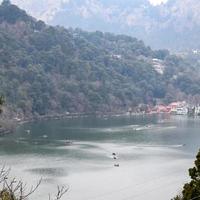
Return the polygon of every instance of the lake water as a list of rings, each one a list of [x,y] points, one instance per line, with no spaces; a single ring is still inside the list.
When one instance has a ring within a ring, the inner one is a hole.
[[[23,180],[30,186],[36,184],[38,180],[42,177],[43,181],[36,193],[29,199],[40,200],[48,199],[48,194],[55,194],[57,185],[64,185],[69,187],[69,192],[62,198],[65,200],[142,200],[150,199],[155,200],[169,200],[179,192],[182,186],[188,179],[188,168],[193,166],[193,162],[200,146],[200,118],[177,117],[175,116],[164,115],[162,116],[148,116],[100,118],[92,117],[77,119],[54,120],[41,122],[28,123],[18,127],[15,134],[0,138],[0,156],[1,164],[12,168],[11,177],[16,177]],[[116,159],[111,155],[116,152]],[[119,167],[115,167],[114,164],[119,164]],[[67,142],[69,139],[72,143]]]

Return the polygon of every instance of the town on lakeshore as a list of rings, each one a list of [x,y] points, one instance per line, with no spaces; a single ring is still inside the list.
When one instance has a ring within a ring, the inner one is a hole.
[[[176,101],[178,102],[173,102],[167,105],[165,104],[159,104],[154,106],[146,105],[142,105],[144,104],[139,105],[137,109],[133,111],[134,110],[130,108],[128,111],[129,114],[139,113],[146,114],[154,114],[167,113],[175,115],[183,115],[196,116],[200,116],[200,105],[196,105],[190,104],[185,101]]]
[[[160,103],[154,106],[146,104],[140,104],[136,107],[131,108],[131,106],[126,112],[122,111],[119,111],[115,113],[102,113],[98,112],[94,113],[76,113],[64,112],[63,114],[51,115],[47,115],[36,118],[36,120],[56,119],[67,118],[73,118],[84,117],[92,115],[103,116],[103,117],[110,116],[115,116],[132,115],[136,115],[147,114],[145,115],[152,114],[160,114],[164,113],[174,115],[196,116],[200,116],[200,105],[196,105],[188,103],[185,101],[177,101],[169,104]],[[17,122],[21,122],[32,121],[31,119],[24,119],[23,116],[18,115],[12,119]]]

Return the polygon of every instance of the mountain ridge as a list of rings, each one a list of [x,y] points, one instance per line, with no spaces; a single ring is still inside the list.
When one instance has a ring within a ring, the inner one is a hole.
[[[196,0],[168,0],[168,2],[155,6],[151,5],[148,0],[136,1],[115,1],[93,0],[80,0],[52,1],[50,0],[46,2],[40,1],[40,7],[33,4],[32,1],[24,1],[14,0],[13,2],[20,4],[38,18],[44,20],[52,25],[62,25],[66,27],[81,28],[85,30],[92,31],[100,30],[104,32],[111,32],[119,34],[127,34],[141,39],[154,48],[168,48],[172,50],[179,51],[184,50],[199,49],[200,45],[197,41],[200,28],[200,24],[198,23],[200,16],[198,11],[200,7],[200,2]]]

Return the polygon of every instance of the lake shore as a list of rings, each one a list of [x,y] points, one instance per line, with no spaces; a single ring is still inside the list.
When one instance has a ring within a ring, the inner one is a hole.
[[[111,112],[107,113],[70,113],[56,114],[52,114],[40,116],[27,117],[23,118],[16,118],[16,117],[12,119],[5,119],[3,120],[7,122],[4,124],[10,124],[5,126],[3,124],[2,127],[2,131],[0,128],[0,136],[5,136],[5,135],[13,133],[16,128],[24,124],[33,122],[42,121],[54,120],[69,119],[85,118],[93,116],[97,118],[105,118],[103,119],[112,118],[117,118],[127,116],[127,117],[146,116],[161,115],[158,113],[144,113],[142,112],[138,113],[120,112]]]
[[[36,116],[28,118],[13,120],[15,121],[20,125],[25,123],[37,121],[55,120],[64,119],[82,118],[93,116],[97,117],[98,118],[116,117],[131,116],[151,115],[155,115],[154,114],[144,113],[130,113],[132,114],[125,112],[113,112],[111,113],[79,113],[61,114],[54,114],[50,115]]]

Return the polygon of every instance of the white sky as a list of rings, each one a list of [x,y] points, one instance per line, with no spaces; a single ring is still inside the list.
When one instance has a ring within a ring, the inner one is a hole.
[[[165,3],[169,0],[149,0],[150,3],[155,6],[161,4],[161,3]]]
[[[161,4],[161,3],[165,3],[169,0],[149,0],[150,3],[155,6]],[[64,2],[69,0],[63,0]],[[3,1],[1,0],[0,0],[1,3]]]

